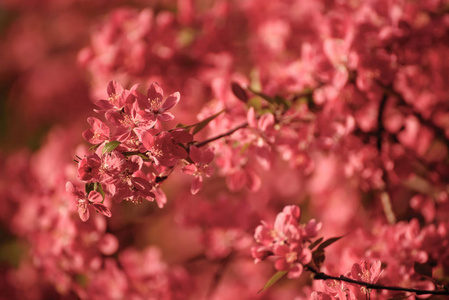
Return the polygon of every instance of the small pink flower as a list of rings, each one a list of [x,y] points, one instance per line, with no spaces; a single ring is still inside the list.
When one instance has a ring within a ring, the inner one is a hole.
[[[300,208],[295,205],[289,205],[284,207],[283,211],[278,214],[273,225],[264,222],[256,228],[254,237],[260,245],[252,248],[251,253],[256,263],[270,256],[274,256],[278,259],[275,262],[275,268],[280,271],[288,271],[288,278],[297,278],[302,274],[304,266],[308,264],[312,258],[312,253],[308,246],[311,242],[309,238],[316,235],[322,224],[316,224],[315,220],[309,221],[309,224],[299,224],[301,213]]]
[[[327,294],[332,296],[333,298],[351,300],[357,300],[357,299],[354,294],[348,287],[348,283],[342,281],[332,280],[327,280],[322,282],[324,289]]]
[[[112,124],[116,126],[116,131],[113,138],[121,142],[125,142],[133,136],[133,132],[141,141],[141,136],[143,132],[147,131],[154,127],[155,123],[154,119],[143,115],[138,105],[137,101],[132,103],[128,103],[124,106],[122,110],[110,110],[106,112],[105,116],[108,121]]]
[[[101,160],[99,156],[95,153],[94,153],[85,157],[79,162],[78,169],[78,175],[81,180],[85,181],[89,181],[93,179],[97,179],[98,181],[99,174],[99,170],[101,166]]]
[[[156,83],[152,83],[149,88],[146,96],[142,94],[138,93],[137,98],[140,107],[146,112],[141,115],[148,118],[157,119],[161,121],[167,122],[175,119],[172,113],[167,112],[179,102],[180,98],[179,92],[176,92],[167,97],[167,98],[164,102],[163,97],[163,91],[161,87]]]
[[[326,293],[318,291],[318,292],[316,291],[311,294],[312,300],[332,300],[333,298],[333,297]]]
[[[87,120],[89,124],[90,124],[92,128],[85,130],[82,134],[86,141],[87,141],[92,144],[100,144],[108,140],[109,139],[110,131],[109,127],[100,120],[94,117],[89,117]]]
[[[115,192],[112,198],[120,202],[124,199],[131,202],[138,203],[145,199],[146,200],[154,199],[155,195],[151,191],[153,187],[151,182],[142,177],[141,169],[143,165],[143,159],[139,156],[132,156],[127,159],[123,159],[117,169],[118,172],[107,181],[114,186]]]
[[[189,164],[182,168],[182,172],[186,174],[194,176],[194,179],[191,186],[191,193],[196,194],[202,188],[203,176],[210,177],[213,173],[213,168],[209,165],[212,161],[214,157],[213,149],[208,148],[203,151],[198,148],[194,146],[191,146],[189,155],[193,163]]]
[[[96,112],[111,110],[119,110],[123,108],[126,103],[131,102],[135,97],[133,94],[136,89],[137,89],[138,85],[135,85],[129,90],[124,89],[118,82],[114,81],[110,81],[108,84],[107,89],[108,98],[106,99],[97,100],[95,103],[100,109]]]
[[[377,282],[383,271],[381,269],[381,261],[379,260],[372,262],[364,260],[359,263],[353,264],[351,271],[351,277],[356,280],[374,284]],[[361,291],[366,294],[368,291],[365,287],[361,287]]]
[[[78,213],[81,220],[85,222],[89,219],[90,215],[88,205],[92,205],[98,212],[108,217],[111,217],[111,213],[109,209],[105,205],[101,203],[102,201],[102,197],[100,193],[95,191],[90,191],[88,195],[87,195],[80,190],[71,182],[66,182],[66,190],[74,195],[75,195],[77,201]]]
[[[294,243],[290,245],[279,245],[274,248],[274,255],[279,256],[279,257],[275,263],[275,268],[280,271],[288,271],[288,278],[298,278],[302,273],[303,269],[303,265],[307,264],[311,261],[312,255],[311,250],[307,247],[302,247],[299,243]]]
[[[273,255],[273,252],[272,252],[270,247],[262,246],[258,246],[260,247],[252,247],[251,250],[251,254],[254,259],[255,264],[256,263],[258,263],[263,260],[264,260],[271,255]]]
[[[304,228],[304,230],[303,235],[308,238],[313,238],[317,236],[318,235],[318,231],[321,229],[322,225],[322,223],[320,222],[316,223],[318,222],[314,219],[311,219],[306,225]]]
[[[175,165],[179,159],[187,157],[187,151],[183,147],[178,144],[182,143],[187,142],[191,140],[191,135],[184,131],[176,131],[170,132],[164,131],[155,136],[149,132],[144,132],[142,135],[142,142],[147,154],[149,158],[153,159],[154,163],[159,166],[160,165],[170,167]]]
[[[265,246],[269,246],[284,245],[285,243],[289,243],[297,241],[300,241],[301,237],[300,228],[298,221],[300,217],[300,210],[298,206],[291,205],[284,207],[283,212],[279,213],[276,218],[273,226],[264,222],[256,228],[255,233],[255,240]]]

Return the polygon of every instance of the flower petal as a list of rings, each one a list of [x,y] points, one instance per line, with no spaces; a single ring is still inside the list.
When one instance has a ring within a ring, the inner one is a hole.
[[[84,222],[85,222],[89,219],[90,215],[87,205],[86,201],[84,200],[79,200],[78,203],[78,212],[80,219]]]
[[[291,279],[300,277],[303,271],[303,266],[301,264],[297,263],[298,264],[294,264],[294,266],[290,268],[290,269],[287,275],[288,278]]]
[[[168,112],[165,112],[157,115],[157,119],[163,122],[168,122],[173,120],[174,119],[174,115],[173,114]]]
[[[144,146],[147,150],[152,150],[150,149],[154,146],[155,140],[154,136],[149,132],[144,132],[141,137],[142,137],[142,142]]]
[[[159,101],[162,101],[163,97],[163,89],[159,86],[157,82],[153,82],[150,86],[147,91],[147,97],[152,100],[159,98]]]
[[[182,172],[188,175],[194,175],[196,173],[197,169],[195,165],[194,164],[190,164],[186,166],[185,165],[182,169]]]
[[[97,211],[98,212],[108,217],[111,217],[112,215],[109,209],[104,205],[100,203],[94,203],[92,204]]]
[[[190,148],[189,155],[193,162],[196,163],[201,163],[202,153],[200,149],[195,146],[190,146]]]
[[[202,184],[203,180],[202,176],[195,176],[192,182],[191,188],[191,192],[193,196],[194,195],[200,191],[202,187]]]
[[[99,203],[103,201],[102,195],[99,192],[95,191],[91,191],[88,196],[89,201],[93,203]]]
[[[107,88],[107,92],[108,96],[116,95],[120,95],[124,90],[123,88],[117,81],[111,80],[108,84]]]
[[[111,234],[107,233],[106,233],[100,241],[98,245],[99,250],[105,255],[111,255],[115,253],[118,249],[119,243],[117,237]]]
[[[156,188],[154,191],[156,197],[155,197],[158,207],[161,208],[167,203],[167,198],[164,192],[160,188]]]
[[[66,190],[74,195],[78,198],[83,199],[85,196],[83,192],[78,189],[72,182],[68,181],[66,184]]]
[[[178,92],[176,92],[171,95],[167,97],[167,98],[163,104],[162,107],[162,111],[166,111],[170,109],[178,103],[180,99],[180,93]]]
[[[211,163],[214,158],[215,155],[214,150],[213,148],[206,148],[203,153],[201,159],[201,161],[203,164],[207,164]]]

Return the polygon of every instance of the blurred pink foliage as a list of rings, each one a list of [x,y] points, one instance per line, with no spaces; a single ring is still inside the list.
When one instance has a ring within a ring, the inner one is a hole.
[[[449,75],[449,2],[445,0],[421,1],[385,0],[360,1],[250,0],[155,0],[151,1],[21,0],[0,0],[1,105],[0,210],[0,299],[370,299],[442,297],[372,288],[338,280],[314,280],[305,273],[317,271],[366,283],[436,291],[447,291],[449,268],[449,97],[447,79]],[[289,278],[264,289],[276,272]]]

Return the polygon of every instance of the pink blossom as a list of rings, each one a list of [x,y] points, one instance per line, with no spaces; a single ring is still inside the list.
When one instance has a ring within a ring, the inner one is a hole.
[[[307,247],[303,248],[299,243],[293,243],[289,245],[278,245],[274,247],[274,255],[279,257],[275,263],[275,268],[280,271],[288,271],[288,278],[298,278],[302,273],[303,269],[303,265],[307,264],[311,261],[312,255],[311,251]]]
[[[87,141],[92,144],[99,144],[109,140],[110,136],[110,130],[108,126],[98,119],[94,117],[89,117],[87,120],[89,124],[90,124],[92,128],[88,129],[83,132],[83,136],[86,140]]]
[[[137,101],[126,104],[122,110],[108,110],[105,114],[106,119],[111,123],[116,126],[116,131],[114,137],[117,141],[125,142],[129,141],[133,139],[133,134],[137,136],[138,140],[142,140],[142,134],[147,131],[153,128],[155,124],[154,120],[143,114],[138,105]],[[136,148],[137,144],[133,144],[133,148]]]
[[[332,300],[333,298],[333,297],[326,293],[322,292],[314,292],[311,294],[312,300]]]
[[[180,98],[179,92],[176,92],[170,95],[163,101],[163,90],[158,84],[154,82],[149,86],[146,97],[142,94],[138,93],[137,96],[137,100],[141,108],[145,112],[142,112],[142,116],[149,119],[157,119],[161,121],[166,122],[173,120],[174,117],[172,113],[167,112],[179,102]]]
[[[157,7],[140,9],[145,1],[133,1],[137,8],[117,8],[122,1],[42,0],[3,0],[1,11],[14,17],[2,23],[2,93],[7,99],[2,135],[7,142],[0,156],[0,220],[8,237],[2,238],[1,257],[6,256],[0,271],[0,288],[8,299],[219,299],[365,299],[370,295],[357,285],[332,280],[279,284],[256,296],[275,269],[288,272],[288,277],[295,278],[316,263],[309,260],[313,242],[351,233],[325,250],[325,260],[318,271],[371,283],[382,281],[395,286],[433,290],[447,284],[449,229],[448,177],[449,121],[448,89],[449,63],[447,0],[419,1],[388,0],[356,1],[236,1],[157,1]],[[95,103],[101,116],[90,117],[83,137],[97,149],[89,154],[85,145],[78,146],[77,118],[89,111],[88,99],[105,93]],[[64,183],[82,220],[87,219],[93,208],[107,215],[110,200],[144,202],[141,206],[115,205],[113,220],[95,214],[85,223],[74,218]],[[154,84],[142,95],[135,85],[127,90],[122,84],[159,81],[171,95],[165,99],[161,86]],[[64,123],[60,129],[33,138],[33,150],[15,147],[60,121]],[[231,81],[255,92],[238,98],[232,94]],[[383,290],[370,297],[381,300],[410,295]],[[78,56],[84,75],[73,68],[75,52],[86,42],[90,44]],[[204,176],[212,173],[212,156],[218,175],[203,185]],[[200,131],[197,123],[221,112]],[[193,182],[184,182],[185,176],[179,176],[180,170],[193,176]],[[74,186],[75,179],[81,179],[88,192]],[[70,161],[73,152],[82,156],[77,164]],[[142,200],[155,201],[162,211]],[[214,150],[209,159],[203,157],[209,148]],[[176,113],[177,129],[170,126]],[[254,266],[248,252],[256,262],[268,261]],[[251,248],[252,231],[257,243]]]
[[[107,89],[108,98],[105,100],[101,99],[96,101],[95,104],[101,109],[96,111],[121,110],[125,105],[125,104],[131,102],[133,97],[133,93],[136,89],[138,85],[135,85],[129,90],[124,89],[118,82],[114,81],[110,81],[108,84]]]
[[[357,300],[357,299],[353,291],[349,288],[349,284],[345,282],[336,280],[325,280],[327,281],[323,281],[322,286],[323,286],[326,293],[331,296],[336,298],[336,299]]]
[[[383,271],[381,268],[381,261],[379,260],[371,262],[364,260],[357,264],[357,263],[352,266],[351,273],[351,277],[357,280],[365,282],[374,284],[377,282]],[[362,286],[361,291],[366,294],[370,291],[363,287]]]
[[[194,179],[191,186],[191,193],[195,194],[202,188],[203,176],[210,177],[214,171],[212,167],[209,165],[212,161],[214,157],[213,149],[207,148],[203,151],[198,148],[194,146],[190,146],[189,156],[193,163],[187,165],[182,168],[182,172],[186,174],[194,176]]]
[[[142,199],[154,199],[155,195],[151,192],[152,188],[152,183],[143,178],[139,176],[139,172],[143,165],[143,159],[139,156],[132,156],[124,161],[119,167],[118,173],[112,178],[111,177],[110,183],[114,184],[115,188],[115,193],[113,198],[120,202],[124,199],[136,203],[142,202]]]
[[[89,219],[90,215],[88,205],[92,205],[96,211],[108,217],[111,217],[111,213],[107,207],[102,203],[102,197],[100,193],[96,191],[90,191],[88,195],[82,192],[71,182],[67,182],[66,186],[66,190],[74,195],[76,198],[79,216],[82,221],[85,222]]]
[[[262,245],[251,248],[251,253],[256,263],[266,259],[270,256],[274,256],[276,260],[274,264],[275,268],[280,271],[288,271],[288,278],[298,278],[302,273],[305,265],[309,264],[312,258],[312,253],[308,246],[311,242],[309,238],[315,235],[318,228],[315,221],[309,222],[309,227],[313,227],[308,232],[304,229],[304,225],[298,223],[301,213],[299,207],[294,205],[289,205],[284,207],[283,211],[277,215],[273,226],[264,222],[256,228],[254,236],[257,242]]]
[[[99,156],[95,153],[94,153],[85,157],[79,162],[78,169],[78,175],[80,179],[85,181],[98,180],[99,178],[101,164],[101,160]]]
[[[161,165],[169,167],[174,166],[180,158],[181,159],[187,157],[187,152],[184,148],[179,145],[180,142],[191,139],[191,135],[183,131],[175,131],[171,133],[169,132],[162,132],[155,136],[149,132],[144,132],[142,136],[142,142],[147,152],[148,157],[152,159],[156,165]]]

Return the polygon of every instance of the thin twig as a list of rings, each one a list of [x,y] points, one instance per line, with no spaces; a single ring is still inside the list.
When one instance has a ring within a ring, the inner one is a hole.
[[[198,143],[194,144],[197,147],[201,147],[211,142],[230,135],[236,131],[243,128],[248,126],[248,122],[246,122],[224,133],[214,137],[210,138]]]
[[[338,277],[332,276],[318,271],[310,267],[307,267],[308,270],[315,274],[314,277],[315,280],[336,280],[350,283],[355,284],[366,287],[367,289],[380,290],[390,290],[395,291],[410,292],[419,295],[429,294],[434,295],[449,295],[449,290],[445,289],[446,290],[423,290],[410,288],[406,288],[393,286],[388,286],[377,284],[368,283],[368,282],[359,281],[346,277],[342,275]]]
[[[384,129],[383,120],[383,116],[386,105],[386,103],[388,99],[388,97],[386,93],[384,93],[379,106],[379,109],[377,121],[378,125],[377,136],[377,147],[379,154],[381,153],[382,149],[382,137]]]
[[[219,261],[219,264],[216,272],[213,278],[207,294],[209,299],[213,294],[224,274],[225,270],[232,258],[234,253],[232,251],[230,254]]]

